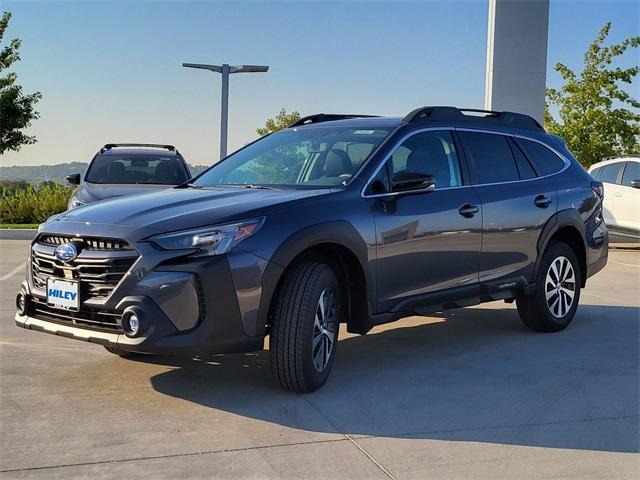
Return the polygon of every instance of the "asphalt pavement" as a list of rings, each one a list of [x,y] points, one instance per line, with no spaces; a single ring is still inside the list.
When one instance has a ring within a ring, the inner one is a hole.
[[[23,277],[28,241],[1,239],[0,248],[0,478],[274,478],[487,479],[588,478],[637,479],[640,475],[639,437],[640,251],[611,250],[608,267],[589,281],[573,324],[557,334],[533,334],[522,325],[513,305],[497,302],[427,317],[415,317],[375,329],[364,337],[342,332],[333,373],[324,388],[310,395],[285,393],[272,383],[267,352],[188,359],[144,357],[144,362],[121,359],[94,345],[18,328],[14,324],[14,296]]]

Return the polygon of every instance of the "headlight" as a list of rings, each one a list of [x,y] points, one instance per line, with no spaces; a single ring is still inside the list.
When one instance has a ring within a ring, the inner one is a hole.
[[[164,250],[192,249],[198,249],[197,255],[221,255],[226,253],[243,240],[256,233],[264,221],[264,217],[235,223],[208,227],[203,227],[195,229],[154,236],[148,240]]]
[[[71,197],[69,200],[68,204],[68,208],[69,210],[72,209],[85,205],[87,203],[79,201],[76,197]]]

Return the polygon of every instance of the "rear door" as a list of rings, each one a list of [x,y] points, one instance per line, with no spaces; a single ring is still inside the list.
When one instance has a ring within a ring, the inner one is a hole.
[[[471,178],[482,203],[483,232],[482,251],[480,259],[479,278],[480,282],[487,282],[507,277],[511,278],[523,276],[530,281],[537,254],[537,242],[544,225],[556,211],[556,191],[551,182],[541,177],[523,153],[520,146],[508,135],[491,132],[470,131],[459,129],[458,133],[470,171]]]

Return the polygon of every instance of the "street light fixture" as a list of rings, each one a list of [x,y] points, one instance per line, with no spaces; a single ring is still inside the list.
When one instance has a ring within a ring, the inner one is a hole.
[[[220,135],[220,159],[224,158],[227,154],[228,118],[229,77],[230,74],[239,73],[250,73],[267,72],[270,66],[248,65],[230,66],[229,64],[217,65],[203,64],[183,63],[182,67],[202,69],[222,74],[221,120]]]

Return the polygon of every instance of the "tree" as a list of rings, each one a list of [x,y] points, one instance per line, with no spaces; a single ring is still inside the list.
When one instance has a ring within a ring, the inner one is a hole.
[[[280,112],[273,118],[268,118],[263,128],[257,128],[256,130],[259,135],[263,136],[288,127],[290,125],[301,118],[300,113],[296,111],[294,111],[287,113],[286,109],[282,108]]]
[[[606,46],[604,44],[611,27],[610,21],[601,28],[596,38],[589,46],[584,56],[584,66],[582,72],[578,74],[562,63],[556,64],[555,69],[561,76],[565,83],[560,89],[546,88],[547,101],[545,107],[545,127],[548,132],[563,137],[579,161],[586,167],[609,156],[638,152],[640,129],[639,101],[622,88],[621,83],[631,85],[634,79],[640,72],[640,68],[637,64],[628,68],[615,67],[611,64],[630,47],[635,48],[640,45],[640,36],[629,38],[617,44]],[[550,110],[550,105],[557,106],[559,120],[555,119]]]
[[[39,118],[39,113],[34,110],[34,106],[41,98],[41,93],[37,92],[27,95],[23,95],[21,86],[16,83],[17,75],[12,72],[0,77],[0,155],[9,150],[18,151],[22,146],[36,143],[36,137],[24,134],[23,130],[29,126],[33,120]],[[0,72],[4,71],[20,59],[19,49],[22,43],[19,39],[15,38],[0,50]],[[0,22],[0,46],[11,16],[11,12],[4,12]]]

